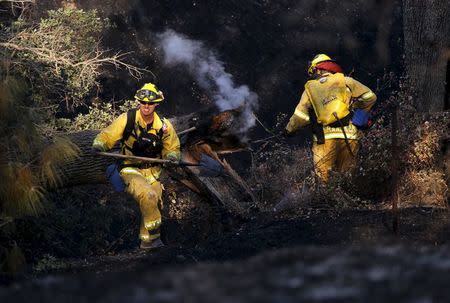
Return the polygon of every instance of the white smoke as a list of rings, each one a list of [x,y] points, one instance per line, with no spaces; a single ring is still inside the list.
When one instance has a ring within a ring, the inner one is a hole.
[[[255,124],[255,117],[252,112],[257,108],[258,97],[257,94],[251,91],[247,85],[236,86],[233,80],[233,76],[225,70],[223,62],[217,59],[215,55],[211,50],[207,49],[201,41],[192,40],[172,30],[168,30],[158,35],[159,45],[163,51],[165,64],[170,65],[176,65],[181,64],[187,66],[189,71],[201,87],[205,90],[211,92],[216,105],[221,111],[243,107],[243,112],[241,126],[241,132],[245,132]]]

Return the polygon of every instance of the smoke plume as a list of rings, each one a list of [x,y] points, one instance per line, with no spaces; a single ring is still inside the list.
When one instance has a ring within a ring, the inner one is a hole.
[[[192,40],[172,30],[168,30],[158,35],[159,46],[163,51],[165,64],[170,65],[185,65],[198,83],[204,90],[210,92],[217,107],[222,111],[239,108],[242,110],[240,132],[244,132],[255,124],[255,119],[253,112],[257,107],[258,97],[255,93],[251,91],[247,85],[242,85],[238,86],[234,83],[232,75],[225,71],[224,64],[215,55],[211,50],[207,49],[201,41]]]

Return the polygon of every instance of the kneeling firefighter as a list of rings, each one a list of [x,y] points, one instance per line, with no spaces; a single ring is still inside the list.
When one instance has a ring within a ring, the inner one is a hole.
[[[326,54],[318,54],[310,63],[308,70],[309,80],[306,84],[298,104],[285,130],[287,135],[291,135],[301,127],[311,123],[313,131],[313,144],[312,149],[315,172],[322,182],[327,182],[330,170],[336,170],[342,172],[347,171],[352,168],[355,160],[353,156],[358,152],[358,128],[363,128],[367,126],[369,112],[376,100],[376,96],[370,89],[353,78],[345,76],[340,66]]]
[[[180,158],[180,142],[175,130],[169,120],[159,117],[155,109],[164,99],[163,93],[152,83],[147,83],[137,91],[134,97],[140,103],[139,107],[122,114],[97,135],[93,143],[93,149],[99,151],[108,151],[120,140],[122,154],[147,157],[168,159],[176,163]],[[118,170],[125,185],[125,191],[131,194],[138,203],[141,211],[141,220],[140,231],[141,249],[155,248],[163,245],[160,239],[161,213],[159,207],[161,200],[163,187],[159,180],[161,169],[161,164],[146,163],[127,159],[120,163]]]

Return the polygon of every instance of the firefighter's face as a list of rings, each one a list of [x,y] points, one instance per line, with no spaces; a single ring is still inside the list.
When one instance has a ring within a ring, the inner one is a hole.
[[[139,108],[142,116],[144,117],[148,117],[152,115],[157,105],[157,103],[149,102],[140,102],[140,106]]]

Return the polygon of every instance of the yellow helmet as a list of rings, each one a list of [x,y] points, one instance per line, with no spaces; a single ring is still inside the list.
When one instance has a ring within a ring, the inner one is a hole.
[[[308,69],[308,74],[311,75],[315,72],[315,69],[316,65],[322,62],[327,61],[334,61],[332,58],[325,54],[317,54],[310,63]]]
[[[135,95],[134,97],[137,101],[142,102],[147,102],[151,103],[158,102],[162,102],[164,99],[163,93],[159,90],[157,88],[153,83],[146,83],[141,89],[137,90]]]

